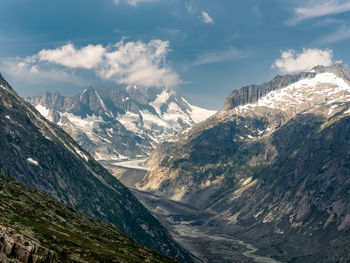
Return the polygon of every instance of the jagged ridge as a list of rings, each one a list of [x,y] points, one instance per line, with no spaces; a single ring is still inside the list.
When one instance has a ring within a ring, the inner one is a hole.
[[[138,158],[148,156],[161,141],[194,124],[209,117],[215,111],[208,111],[191,105],[184,99],[177,95],[175,91],[167,89],[136,87],[131,85],[127,87],[116,87],[102,90],[86,89],[80,94],[73,96],[62,96],[58,93],[48,93],[44,95],[28,99],[45,117],[61,126],[85,149],[98,160],[120,160],[130,158]]]

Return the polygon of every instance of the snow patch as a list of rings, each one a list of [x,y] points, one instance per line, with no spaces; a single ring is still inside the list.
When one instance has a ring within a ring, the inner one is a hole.
[[[183,97],[182,99],[183,101],[188,104],[190,108],[190,112],[189,113],[192,120],[196,123],[198,123],[203,121],[207,119],[216,113],[218,111],[209,110],[205,109],[192,105],[186,100]]]
[[[90,140],[96,143],[100,143],[99,137],[96,134],[94,130],[99,128],[99,124],[101,123],[105,123],[105,122],[102,117],[94,115],[89,115],[85,118],[80,118],[82,117],[67,112],[61,113],[63,112],[59,112],[59,113],[61,117],[58,123],[57,124],[62,127],[66,127],[70,125],[74,126],[75,130],[81,131],[82,132],[86,134]],[[65,122],[62,122],[62,117],[66,117],[69,121],[69,124]]]
[[[129,111],[124,114],[122,114],[118,115],[117,120],[128,130],[137,134],[141,134],[141,132],[138,126],[138,125],[140,122],[140,116],[137,114]]]
[[[39,104],[40,105],[35,106],[36,110],[39,111],[40,114],[50,121],[53,121],[52,117],[49,115],[50,111],[50,110],[43,106]]]
[[[327,102],[330,103],[346,101],[349,101],[350,93],[350,86],[341,78],[332,73],[322,73],[317,75],[311,79],[303,79],[284,88],[270,92],[261,98],[257,102],[239,106],[234,109],[237,113],[242,113],[248,110],[253,110],[257,107],[265,107],[273,109],[278,109],[284,111],[289,111],[292,109],[296,113],[304,112],[305,110],[315,106],[315,104]]]
[[[152,102],[150,104],[156,111],[158,115],[162,115],[160,109],[162,105],[167,103],[168,99],[170,98],[170,94],[168,90],[166,89],[164,89],[161,93],[157,95],[157,98]]]
[[[331,115],[334,110],[334,109],[338,107],[338,105],[332,105],[329,110],[328,112],[328,116]]]
[[[38,166],[39,166],[39,165],[38,161],[35,160],[31,158],[27,158],[27,161],[32,164]]]
[[[88,161],[89,160],[87,156],[81,151],[77,148],[78,147],[73,146],[74,149],[77,154],[84,159],[86,160],[84,161]]]
[[[150,129],[155,125],[163,127],[169,127],[169,124],[167,123],[157,116],[156,116],[147,110],[142,110],[141,113],[142,119],[145,127]]]
[[[100,103],[104,110],[106,115],[110,117],[114,116],[113,115],[111,111],[107,112],[107,108],[103,101],[97,92],[96,90],[95,93]]]
[[[349,109],[345,111],[344,114],[349,114],[350,113],[350,109]]]

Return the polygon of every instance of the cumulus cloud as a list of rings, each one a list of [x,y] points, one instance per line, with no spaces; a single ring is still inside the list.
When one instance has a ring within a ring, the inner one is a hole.
[[[304,1],[304,5],[294,8],[295,16],[291,20],[287,21],[287,24],[295,24],[308,19],[330,15],[342,13],[350,11],[350,1],[346,0],[308,0]]]
[[[308,48],[310,49],[305,49],[300,53],[295,52],[297,51],[291,50],[283,51],[281,54],[281,58],[275,60],[274,65],[273,63],[272,68],[276,68],[280,71],[284,73],[293,73],[303,71],[307,71],[311,69],[315,66],[320,65],[328,66],[333,64],[333,51],[329,49],[323,50],[318,49],[314,49]]]
[[[251,54],[249,52],[243,51],[231,46],[227,49],[225,49],[218,51],[211,51],[200,54],[196,61],[192,64],[195,65],[211,64],[224,62],[238,59],[242,59],[247,57]]]
[[[177,85],[180,81],[179,76],[166,64],[166,57],[169,51],[169,41],[153,40],[148,43],[139,42],[131,42],[125,43],[122,41],[112,46],[108,47],[105,56],[104,62],[97,68],[97,72],[100,77],[107,79],[113,79],[120,83],[131,83],[146,86],[156,86],[169,87]]]
[[[201,12],[203,22],[209,24],[215,23],[214,22],[214,21],[212,17],[210,17],[208,13],[204,11]]]
[[[151,40],[150,42],[144,43],[140,41],[134,42],[127,42],[121,41],[113,45],[104,46],[100,45],[88,45],[77,49],[71,42],[55,49],[45,49],[36,54],[21,61],[17,65],[19,69],[23,68],[30,72],[40,74],[39,66],[43,63],[60,66],[73,69],[77,68],[89,70],[93,70],[101,79],[112,80],[118,83],[127,84],[133,84],[148,87],[152,86],[159,87],[173,87],[181,82],[179,77],[168,64],[166,60],[167,55],[170,50],[168,41],[156,40]]]
[[[69,43],[59,48],[51,50],[47,50],[45,49],[40,51],[37,56],[38,56],[40,61],[45,61],[54,63],[73,68],[81,68],[90,69],[101,63],[102,59],[105,49],[102,45],[89,45],[80,49],[76,49],[73,44]]]

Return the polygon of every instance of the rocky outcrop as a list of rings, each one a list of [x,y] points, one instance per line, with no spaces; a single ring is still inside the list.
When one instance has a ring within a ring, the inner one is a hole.
[[[0,261],[5,263],[10,262],[33,263],[53,263],[58,262],[56,253],[48,249],[43,247],[29,239],[25,237],[21,234],[17,233],[12,229],[0,225]]]

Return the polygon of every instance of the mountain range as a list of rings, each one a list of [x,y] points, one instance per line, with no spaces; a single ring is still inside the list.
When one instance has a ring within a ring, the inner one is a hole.
[[[1,147],[0,156],[0,172],[14,179],[25,186],[34,188],[77,210],[86,215],[105,222],[118,228],[141,244],[167,254],[172,257],[182,261],[191,261],[189,254],[170,237],[167,231],[133,195],[133,194],[77,144],[74,140],[57,125],[49,121],[38,112],[30,103],[19,97],[0,74],[0,143]]]
[[[188,248],[196,248],[201,252],[206,241],[212,247],[211,256],[220,254],[220,245],[227,250],[220,260],[228,262],[346,262],[350,257],[350,131],[350,74],[340,63],[329,67],[318,66],[307,72],[278,76],[268,82],[258,85],[250,85],[234,91],[227,97],[223,108],[215,114],[192,106],[174,92],[166,89],[146,89],[133,86],[96,91],[91,88],[76,96],[64,97],[56,93],[28,99],[35,107],[18,97],[4,79],[0,78],[0,124],[4,127],[0,135],[0,142],[5,148],[0,154],[0,171],[27,186],[36,188],[87,215],[114,225],[141,243],[185,262],[192,262],[191,256],[173,240],[160,224],[119,181],[114,178],[82,148],[86,147],[99,160],[118,160],[143,157],[151,154],[146,164],[151,168],[149,172],[127,179],[128,174],[122,175],[139,198],[172,232]],[[60,128],[63,128],[79,141],[79,146]],[[135,185],[135,177],[144,178]],[[187,233],[192,240],[181,237]],[[39,114],[36,109],[43,113],[46,119]]]
[[[215,214],[211,219],[203,223],[204,227],[220,231],[226,236],[230,235],[239,237],[250,242],[259,248],[259,253],[283,262],[346,262],[350,257],[350,179],[350,73],[342,66],[337,64],[329,67],[318,66],[307,72],[291,75],[276,76],[272,81],[257,85],[250,85],[234,91],[227,97],[224,107],[209,119],[181,132],[170,140],[159,145],[148,161],[148,165],[152,167],[144,179],[138,185],[139,189],[196,207]]]
[[[96,160],[111,161],[116,161],[146,157],[154,150],[159,143],[194,124],[203,120],[215,113],[189,104],[186,100],[178,95],[174,90],[164,88],[146,88],[129,85],[130,86],[95,90],[91,88],[86,89],[80,94],[72,96],[63,96],[58,93],[47,93],[42,96],[32,97],[27,99],[41,114],[61,127],[83,148],[89,152]]]

